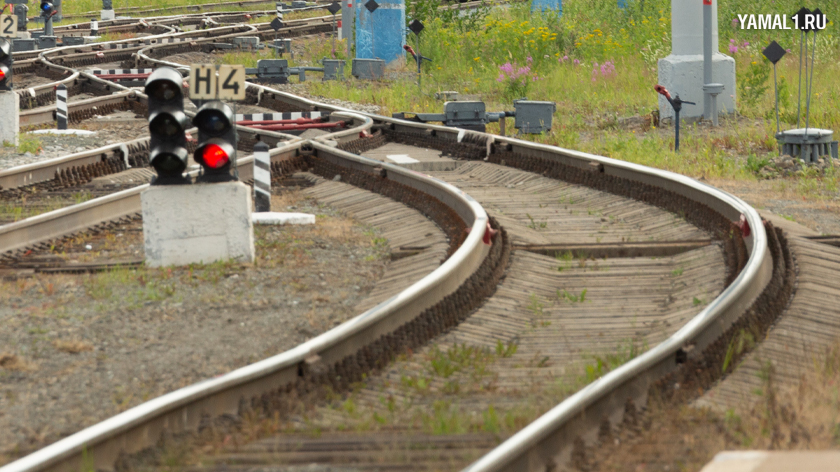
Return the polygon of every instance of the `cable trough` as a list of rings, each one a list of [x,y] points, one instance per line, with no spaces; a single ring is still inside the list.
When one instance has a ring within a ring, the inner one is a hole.
[[[284,175],[313,181],[311,195],[369,219],[378,215],[338,196],[353,193],[360,203],[375,195],[415,208],[446,235],[433,264],[395,285],[358,316],[286,352],[145,402],[60,440],[3,467],[0,471],[70,470],[92,463],[95,468],[110,470],[117,464],[143,466],[164,436],[201,442],[196,430],[229,431],[226,419],[268,410],[288,415],[297,400],[313,401],[323,427],[330,425],[325,391],[348,392],[352,382],[367,379],[358,402],[376,412],[376,395],[394,388],[389,381],[408,371],[411,361],[393,360],[410,349],[421,357],[468,340],[480,347],[518,345],[522,356],[547,355],[557,367],[573,369],[594,327],[606,333],[604,345],[612,347],[630,329],[626,318],[611,316],[631,294],[612,294],[616,285],[627,282],[630,292],[647,290],[670,301],[651,307],[638,300],[640,317],[653,324],[638,330],[652,348],[576,392],[504,441],[479,435],[430,438],[407,426],[390,431],[388,442],[376,434],[349,436],[331,432],[319,440],[292,435],[269,437],[239,451],[224,451],[212,460],[221,469],[240,460],[275,460],[263,453],[295,442],[304,446],[284,451],[285,464],[313,460],[304,452],[327,447],[326,462],[352,456],[360,468],[376,466],[347,451],[359,446],[414,451],[419,443],[436,450],[454,443],[450,456],[429,452],[405,456],[426,464],[449,464],[469,470],[542,470],[567,463],[604,427],[620,423],[624,412],[643,407],[651,390],[667,391],[670,382],[701,362],[729,331],[756,313],[779,308],[766,293],[785,284],[784,244],[751,207],[735,197],[681,175],[593,155],[515,139],[360,113],[304,99],[263,85],[248,84],[246,104],[291,116],[237,117],[243,152],[260,140],[272,143],[271,161]],[[42,53],[36,62],[56,74],[65,74],[111,95],[70,104],[70,120],[84,118],[92,107],[128,107],[142,113],[146,97],[76,68],[128,60],[131,67],[185,66],[162,59],[180,52],[209,49],[219,38],[268,34],[263,25],[226,27],[157,36],[159,42],[112,50],[71,52],[65,48]],[[141,185],[0,227],[0,249],[5,259],[20,263],[23,252],[101,223],[136,218]],[[100,175],[118,175],[126,164],[143,169],[148,143],[145,138],[0,173],[1,192],[44,191],[90,179],[77,170],[97,168]],[[522,370],[515,351],[509,361],[500,353],[496,361],[510,374],[500,375],[499,398],[518,399],[507,387],[532,377],[545,366],[534,365]],[[570,288],[569,301],[588,293],[591,303],[536,309],[558,283]],[[580,259],[583,266],[557,271],[555,253],[607,255],[607,260]],[[686,267],[684,282],[665,288],[647,284],[646,278],[665,276],[675,267]],[[307,140],[275,132],[313,125],[329,125],[327,134]],[[685,285],[702,286],[711,295],[704,307],[691,307]],[[429,247],[408,244],[398,249],[395,263],[422,255]],[[249,181],[254,158],[248,155],[238,161],[240,179]],[[318,20],[289,28],[302,34],[320,31]],[[44,123],[50,110],[27,112],[29,123]],[[565,207],[532,205],[541,198],[565,201]],[[560,350],[548,352],[537,346],[546,338]],[[751,230],[748,235],[732,224],[742,217]],[[610,265],[610,271],[589,272],[593,263]],[[633,244],[621,240],[627,235],[653,243]],[[664,258],[655,264],[639,257],[653,254]],[[467,397],[486,408],[487,396]],[[169,37],[191,38],[181,42],[161,41]],[[420,403],[435,401],[433,397],[417,397]],[[530,331],[517,328],[520,322],[533,327]],[[442,381],[431,390],[446,390]]]

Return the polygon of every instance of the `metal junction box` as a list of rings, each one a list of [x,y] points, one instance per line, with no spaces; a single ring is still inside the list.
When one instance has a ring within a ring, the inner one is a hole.
[[[37,39],[14,39],[13,42],[14,52],[26,51],[33,51],[37,49]]]
[[[267,79],[275,83],[288,83],[288,78],[290,73],[287,60],[283,59],[263,59],[257,61],[257,76],[261,79]]]
[[[556,105],[554,102],[542,101],[520,100],[514,100],[515,114],[515,120],[514,127],[522,133],[531,134],[538,134],[551,130],[553,114],[556,110]]]
[[[352,61],[352,75],[360,79],[381,79],[384,75],[385,61],[381,59],[376,59],[354,58]]]
[[[80,36],[63,36],[62,39],[62,46],[79,46],[85,44],[85,38]]]
[[[341,60],[329,59],[323,59],[324,72],[323,79],[324,81],[329,80],[344,80],[344,69],[345,61]]]
[[[444,103],[444,123],[448,126],[485,126],[486,110],[484,102],[476,101],[453,101]]]
[[[259,48],[260,38],[256,36],[252,37],[240,37],[232,38],[232,44],[236,47],[243,49],[255,49]]]
[[[274,44],[275,50],[279,53],[291,53],[291,39],[280,38],[282,39],[274,39],[273,46]]]

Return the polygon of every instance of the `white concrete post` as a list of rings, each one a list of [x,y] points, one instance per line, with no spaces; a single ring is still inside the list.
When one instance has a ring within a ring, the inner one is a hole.
[[[258,142],[254,148],[254,167],[253,171],[254,181],[254,186],[255,212],[271,212],[271,207],[270,201],[271,197],[271,175],[269,146],[262,142]]]
[[[67,87],[63,84],[59,84],[56,90],[56,109],[57,129],[62,130],[68,129],[67,126],[68,115],[67,94]]]
[[[255,256],[250,189],[241,182],[215,183],[187,185],[152,185],[141,194],[142,213],[146,267],[156,267],[200,263],[204,264],[232,259],[241,262],[253,262]]]
[[[7,142],[15,146],[19,145],[19,97],[17,93],[13,91],[0,91],[0,109],[4,112],[0,114],[0,144]]]
[[[673,95],[678,94],[682,100],[698,103],[697,106],[685,105],[680,112],[681,118],[698,119],[703,115],[704,92],[703,59],[703,0],[672,0],[672,53],[658,63],[658,81]],[[718,99],[719,110],[729,113],[734,112],[736,103],[735,62],[733,58],[719,52],[718,33],[717,0],[712,0],[712,38],[713,64],[712,82],[723,84],[724,90]],[[659,96],[659,105],[660,117],[673,119],[674,113],[672,107],[663,96]]]
[[[98,36],[98,21],[95,19],[91,19],[90,22],[90,36]]]

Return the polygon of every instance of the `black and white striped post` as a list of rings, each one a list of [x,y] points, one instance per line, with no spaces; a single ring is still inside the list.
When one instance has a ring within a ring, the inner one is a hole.
[[[262,142],[258,142],[254,147],[254,170],[253,168],[254,184],[255,212],[270,212],[271,180],[269,146]]]
[[[57,129],[62,130],[66,130],[67,128],[68,110],[67,103],[67,87],[63,84],[59,84],[56,89],[56,109]]]
[[[98,36],[98,22],[96,19],[92,18],[90,21],[90,36]]]

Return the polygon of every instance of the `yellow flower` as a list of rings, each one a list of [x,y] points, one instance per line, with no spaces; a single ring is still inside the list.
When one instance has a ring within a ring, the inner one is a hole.
[[[751,63],[752,65],[756,65],[758,63],[756,61],[752,61]]]
[[[474,61],[478,62],[476,61],[479,61],[480,57],[476,57],[475,56]]]

